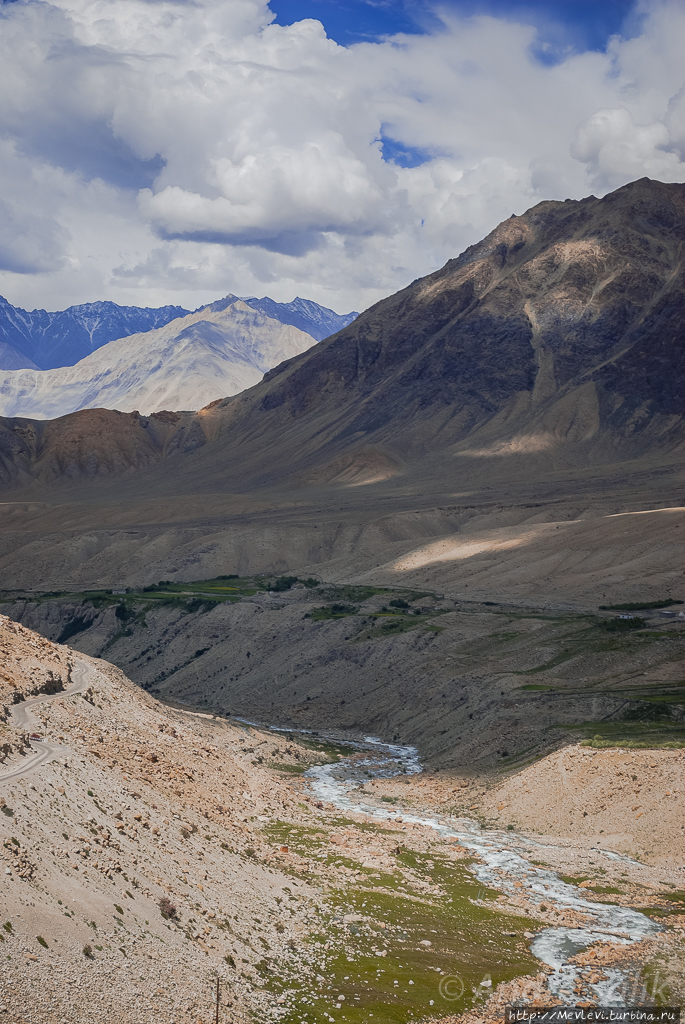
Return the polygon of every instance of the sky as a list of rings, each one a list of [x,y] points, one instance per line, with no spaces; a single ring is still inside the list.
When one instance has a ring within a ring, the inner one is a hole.
[[[363,308],[444,264],[508,217],[543,201],[601,195],[641,176],[685,182],[685,0],[255,0],[0,0],[0,294],[22,308],[62,309],[74,303],[108,299],[127,305],[179,304],[191,309],[230,292],[288,301],[299,294],[342,312]]]

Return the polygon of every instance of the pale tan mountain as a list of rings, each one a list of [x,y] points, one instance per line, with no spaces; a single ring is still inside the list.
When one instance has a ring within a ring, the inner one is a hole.
[[[0,370],[0,413],[11,416],[27,416],[48,419],[86,408],[103,408],[147,414],[161,410],[198,409],[216,399],[236,394],[256,384],[266,371],[281,362],[305,351],[315,343],[312,337],[295,327],[281,323],[232,296],[155,329],[109,342],[73,365],[46,370],[32,369]]]

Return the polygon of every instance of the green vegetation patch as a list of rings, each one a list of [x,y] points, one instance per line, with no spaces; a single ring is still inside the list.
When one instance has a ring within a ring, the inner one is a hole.
[[[677,749],[685,746],[685,732],[680,711],[676,703],[657,699],[652,701],[632,696],[632,707],[623,710],[621,716],[609,721],[605,720],[557,726],[562,729],[580,732],[583,737],[580,745],[597,749],[613,747],[623,747],[627,749]],[[616,697],[624,696],[617,692]]]
[[[602,629],[611,632],[628,632],[646,627],[646,620],[640,617],[635,617],[625,618],[617,617],[615,618],[601,621],[597,625]]]
[[[667,608],[674,605],[681,605],[684,601],[670,598],[667,599],[649,602],[639,602],[616,604],[604,606],[599,606],[601,610],[607,610],[630,611]]]
[[[309,736],[298,736],[297,743],[307,749],[314,750],[326,755],[333,760],[343,757],[347,757],[356,752],[357,748],[349,744],[332,740],[320,739]]]
[[[606,739],[601,736],[596,736],[591,739],[581,740],[580,746],[601,749],[615,747],[619,747],[627,749],[679,749],[685,747],[685,733],[680,739],[660,739],[656,737],[650,739],[638,740],[622,737]]]
[[[341,585],[343,586],[328,587],[321,592],[324,599],[334,601],[344,601],[352,603],[360,604],[377,594],[382,593],[388,593],[388,588],[378,588],[370,586],[363,586]]]
[[[464,861],[455,862],[438,852],[416,853],[400,846],[395,854],[399,870],[391,872],[362,871],[363,883],[352,880],[345,888],[333,889],[328,899],[336,909],[306,941],[312,961],[308,976],[287,977],[273,964],[264,974],[265,988],[275,994],[289,991],[282,1022],[292,1024],[325,1016],[344,1017],[348,1024],[368,1024],[371,1019],[387,1024],[406,1024],[407,1020],[461,1013],[484,1002],[498,983],[536,971],[538,963],[530,953],[522,932],[533,923],[528,918],[504,915],[490,902],[500,894],[482,887],[467,870]],[[277,838],[293,847],[305,838],[300,828],[284,825]],[[308,843],[328,847],[327,833],[308,829]],[[431,883],[430,891],[415,885],[409,878]],[[331,858],[337,865],[348,860],[337,851]],[[369,825],[370,831],[385,831]]]
[[[315,621],[319,621],[344,618],[350,616],[356,615],[360,609],[357,606],[342,602],[338,602],[331,605],[314,609],[310,612],[304,615],[305,619],[309,618]]]
[[[441,632],[443,627],[438,626],[431,621],[435,617],[446,614],[444,610],[418,614],[400,607],[384,607],[380,611],[371,613],[370,618],[373,625],[369,625],[357,635],[356,640],[380,639],[389,637],[420,628],[434,632]]]

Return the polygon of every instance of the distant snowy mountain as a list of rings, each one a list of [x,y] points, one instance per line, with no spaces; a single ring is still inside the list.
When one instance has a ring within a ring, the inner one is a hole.
[[[0,369],[35,366],[44,369],[73,365],[110,341],[163,326],[176,318],[186,316],[191,312],[177,305],[155,308],[124,307],[108,301],[102,301],[72,306],[58,313],[41,310],[27,311],[13,306],[0,296]]]
[[[344,328],[358,316],[358,312],[339,314],[310,300],[297,297],[290,303],[278,303],[268,297],[260,299],[247,297],[243,300],[250,306],[261,311],[285,324],[290,324],[312,335],[317,341],[321,341]]]
[[[258,383],[266,371],[311,347],[315,342],[311,335],[268,316],[232,295],[211,307],[205,307],[156,329],[107,343],[75,365],[45,370],[19,369],[0,371],[0,415],[48,419],[86,408],[105,408],[147,414],[163,410],[198,410],[216,399],[234,395]]]
[[[35,363],[16,349],[4,342],[0,342],[0,368],[5,369],[12,369],[27,368],[38,369]]]
[[[156,308],[120,306],[113,302],[101,301],[72,306],[58,313],[41,310],[28,311],[13,306],[0,295],[0,369],[38,368],[47,369],[73,365],[111,341],[165,326],[175,319],[188,316],[192,311],[173,305]],[[251,298],[243,300],[251,307],[284,324],[291,325],[309,334],[318,341],[336,332],[356,318],[357,313],[339,314],[310,300],[296,298],[292,303],[278,303],[267,297],[261,299]],[[218,303],[235,300],[236,296],[230,296]],[[214,303],[205,308],[215,308],[218,304]]]

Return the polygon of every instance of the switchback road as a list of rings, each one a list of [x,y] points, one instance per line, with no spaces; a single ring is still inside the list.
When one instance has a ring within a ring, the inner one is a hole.
[[[34,705],[62,699],[83,691],[94,681],[96,670],[85,662],[77,661],[71,677],[77,680],[67,689],[51,695],[40,695],[19,703],[12,708],[12,724],[19,729],[31,730],[37,726],[37,720],[30,710]],[[0,785],[31,773],[43,765],[66,751],[66,748],[56,743],[41,740],[30,742],[32,754],[25,757],[22,762],[6,772],[0,774]]]

